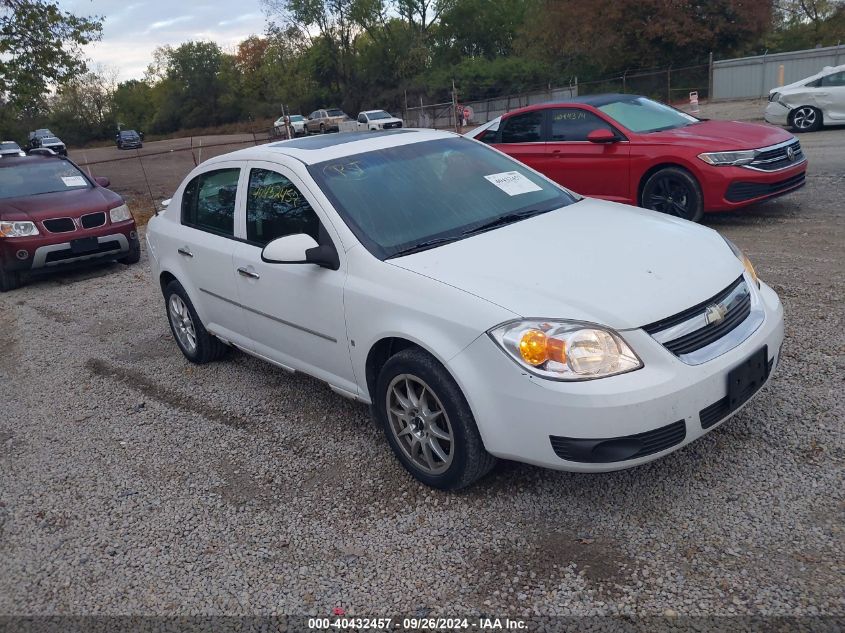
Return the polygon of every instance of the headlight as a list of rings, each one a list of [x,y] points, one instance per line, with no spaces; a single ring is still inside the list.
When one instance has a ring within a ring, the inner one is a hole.
[[[760,283],[755,270],[752,264],[748,258],[734,243],[727,238],[723,237],[723,238],[734,254],[743,264],[746,271],[752,279],[758,288],[760,288]]]
[[[714,166],[737,165],[744,165],[750,163],[756,158],[757,150],[745,150],[743,151],[734,151],[706,153],[699,154],[698,158],[707,163]]]
[[[39,235],[39,231],[34,223],[30,221],[0,221],[0,237],[23,237]]]
[[[498,345],[520,365],[535,375],[558,380],[574,381],[605,377],[640,369],[644,365],[617,333],[609,329],[583,322],[552,320],[526,320],[507,323],[490,330],[489,334]]]
[[[114,208],[109,211],[111,222],[114,223],[126,221],[132,219],[132,216],[126,204],[124,204]]]
[[[774,92],[770,94],[768,99],[770,103],[771,102],[777,101],[780,95],[778,92]]]

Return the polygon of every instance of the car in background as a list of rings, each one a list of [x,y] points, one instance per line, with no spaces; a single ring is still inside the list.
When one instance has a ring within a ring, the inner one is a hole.
[[[529,106],[508,113],[467,133],[469,137],[491,145],[580,194],[657,210],[689,221],[699,221],[705,212],[734,210],[795,190],[805,184],[807,162],[798,140],[786,131],[766,125],[731,121],[704,120],[642,96],[627,94],[604,94],[574,98],[567,101]]]
[[[187,175],[165,210],[150,220],[146,234],[154,283],[162,290],[164,311],[176,344],[191,363],[218,360],[231,345],[284,369],[315,376],[339,394],[368,404],[396,457],[413,476],[434,488],[463,488],[487,473],[499,457],[562,470],[597,472],[633,467],[669,454],[718,427],[764,386],[779,362],[784,330],[782,304],[738,249],[714,230],[649,211],[578,196],[502,153],[450,132],[402,129],[275,142],[211,158]],[[713,444],[685,457],[698,461]],[[319,443],[324,428],[307,432]]]
[[[403,127],[403,121],[395,117],[383,110],[372,110],[370,111],[364,111],[359,114],[357,118],[357,129],[360,131],[371,131],[385,129],[394,129]]]
[[[294,136],[306,135],[306,130],[305,126],[306,120],[304,116],[299,114],[295,114],[293,115],[289,115],[288,119]],[[275,136],[280,136],[284,135],[285,121],[285,116],[280,116],[274,123],[274,129],[273,131]]]
[[[826,67],[820,72],[812,76],[784,86],[772,89],[769,93],[769,102],[765,110],[764,118],[768,122],[776,125],[787,126],[798,132],[810,132],[818,130],[824,125],[845,124],[845,64],[834,67]]]
[[[67,158],[42,153],[21,157],[11,157],[0,159],[0,291],[10,291],[20,286],[26,274],[46,271],[65,265],[96,260],[117,260],[126,264],[138,263],[140,256],[140,247],[135,221],[122,197],[106,188],[110,184],[106,178],[91,178]]]
[[[319,133],[336,132],[340,131],[340,124],[351,119],[348,115],[338,108],[328,108],[315,111],[309,114],[305,123],[306,133]]]
[[[47,149],[59,155],[67,156],[67,148],[63,141],[54,135],[37,135],[30,138],[29,151],[40,149]]]
[[[49,137],[55,137],[56,135],[50,130],[46,128],[40,128],[28,133],[27,149],[32,149],[40,147],[39,139]]]
[[[2,141],[0,144],[0,157],[11,156],[25,156],[26,154],[16,142],[12,141]]]
[[[143,147],[143,138],[141,134],[134,130],[120,130],[115,138],[118,149],[139,149]]]

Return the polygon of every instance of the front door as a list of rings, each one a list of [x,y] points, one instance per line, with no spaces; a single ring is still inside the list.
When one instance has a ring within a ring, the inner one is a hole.
[[[321,226],[328,226],[318,215],[301,180],[288,170],[273,163],[251,162],[246,179],[245,239],[235,248],[234,261],[240,301],[244,307],[255,352],[282,365],[305,372],[351,393],[357,393],[348,346],[343,299],[343,287],[346,275],[344,258],[338,271],[331,270],[311,264],[283,264],[262,262],[261,254],[263,247],[272,240],[286,235],[304,233],[317,239]],[[340,254],[342,250],[336,235],[330,232]]]
[[[629,164],[630,149],[627,141],[611,143],[593,143],[587,140],[587,134],[598,129],[608,129],[622,137],[610,124],[586,109],[561,107],[548,110],[548,132],[546,150],[549,159],[544,173],[552,179],[580,194],[620,202],[630,201]]]
[[[833,73],[824,77],[820,80],[820,86],[814,92],[817,104],[823,109],[827,118],[832,121],[845,121],[845,71]]]

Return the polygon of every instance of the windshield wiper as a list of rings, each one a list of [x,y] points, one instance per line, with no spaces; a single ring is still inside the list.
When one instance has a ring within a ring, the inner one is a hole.
[[[450,236],[440,237],[423,241],[414,245],[398,251],[389,255],[386,259],[407,255],[426,250],[444,244],[456,241],[463,238],[463,234]]]
[[[516,222],[521,220],[548,212],[550,210],[544,209],[530,209],[503,215],[493,219],[480,225],[464,231],[461,235],[466,236],[473,235]]]

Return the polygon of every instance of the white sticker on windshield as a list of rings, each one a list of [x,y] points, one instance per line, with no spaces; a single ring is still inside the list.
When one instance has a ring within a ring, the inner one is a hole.
[[[485,180],[486,179],[510,196],[514,196],[537,191],[542,191],[541,187],[537,185],[517,171],[511,171],[484,176]]]
[[[63,181],[66,187],[86,186],[87,182],[83,176],[73,176],[69,177],[62,177],[62,181]]]

